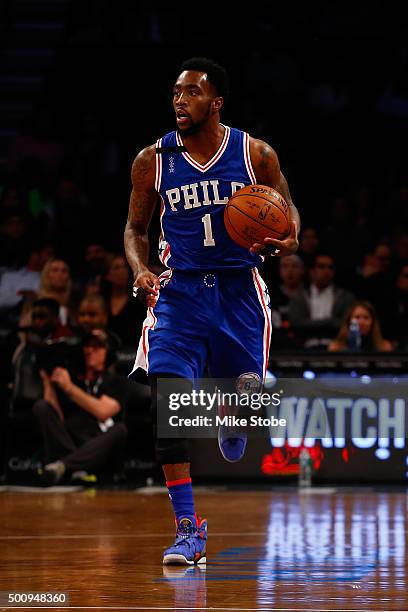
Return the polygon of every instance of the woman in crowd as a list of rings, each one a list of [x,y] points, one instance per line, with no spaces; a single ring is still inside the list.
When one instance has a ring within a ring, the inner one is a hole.
[[[355,320],[358,324],[361,337],[361,351],[373,351],[388,352],[392,350],[392,344],[387,340],[383,338],[378,318],[375,310],[371,303],[363,300],[355,302],[343,320],[338,336],[332,341],[328,348],[329,351],[345,351],[349,350],[349,334],[351,320]]]
[[[39,297],[43,298],[45,297],[55,299],[60,305],[60,311],[59,315],[61,323],[65,325],[73,320],[72,290],[72,282],[70,269],[67,263],[63,259],[53,258],[46,263],[41,274]]]
[[[143,322],[146,316],[146,307],[132,297],[132,281],[129,267],[124,256],[119,254],[114,256],[110,263],[108,271],[102,281],[102,294],[105,299],[108,306],[108,328],[119,336],[125,346],[133,346],[141,331]]]

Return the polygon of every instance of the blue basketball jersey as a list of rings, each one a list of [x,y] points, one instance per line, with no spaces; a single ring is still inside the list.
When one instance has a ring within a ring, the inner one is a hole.
[[[256,179],[251,165],[248,134],[236,129],[225,126],[225,132],[220,148],[209,162],[203,165],[194,160],[187,152],[164,152],[156,154],[156,176],[155,187],[161,198],[161,225],[162,231],[159,247],[159,256],[165,266],[178,270],[219,270],[235,268],[254,268],[263,260],[260,256],[251,254],[249,250],[241,247],[232,240],[225,229],[224,220],[224,208],[228,200],[236,191],[245,186],[256,183]],[[184,146],[180,135],[173,131],[157,141],[157,147],[164,148]]]

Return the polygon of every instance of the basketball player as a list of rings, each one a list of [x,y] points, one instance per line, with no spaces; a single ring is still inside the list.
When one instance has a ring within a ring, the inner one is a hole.
[[[202,377],[206,364],[212,376],[235,379],[249,372],[262,381],[267,367],[271,329],[270,313],[266,287],[257,270],[266,247],[273,248],[279,257],[294,253],[298,246],[299,215],[293,203],[275,151],[266,143],[249,137],[246,133],[220,124],[220,112],[228,96],[228,78],[224,68],[205,58],[193,58],[184,63],[173,89],[173,103],[177,128],[138,154],[132,166],[132,190],[125,234],[126,255],[135,277],[135,286],[147,296],[148,311],[133,371],[140,367],[147,371],[151,380],[153,402],[157,401],[157,378],[174,377],[190,380]],[[178,439],[158,439],[156,443],[157,459],[162,465],[176,519],[176,543],[164,552],[163,564],[189,564],[205,562],[207,522],[195,515],[187,441]],[[291,232],[285,240],[265,238],[264,244],[255,243],[250,250],[238,246],[227,234],[223,221],[224,205],[237,190],[249,184],[261,184],[273,187],[282,194],[291,208]],[[158,278],[148,267],[149,250],[148,227],[159,196],[161,201],[162,233],[159,248],[161,260],[168,269]],[[230,437],[222,432],[219,438],[221,452],[228,461],[236,461],[242,457],[247,437]]]

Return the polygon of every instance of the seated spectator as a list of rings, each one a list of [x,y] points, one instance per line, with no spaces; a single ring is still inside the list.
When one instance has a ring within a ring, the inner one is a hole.
[[[343,320],[338,336],[329,344],[328,351],[345,351],[349,350],[349,330],[351,321],[356,320],[359,326],[362,341],[361,346],[361,351],[375,351],[388,352],[392,350],[392,344],[387,340],[383,338],[378,318],[374,308],[368,301],[356,301]]]
[[[117,334],[125,346],[134,346],[134,337],[138,338],[141,334],[143,323],[146,316],[146,308],[137,300],[132,297],[132,278],[130,269],[124,256],[120,255],[115,255],[111,262],[108,271],[102,282],[102,293],[105,298],[109,313],[108,324],[109,330]]]
[[[104,330],[108,335],[111,352],[114,351],[121,347],[122,344],[120,339],[115,333],[108,329],[108,310],[106,302],[102,296],[98,295],[88,295],[83,298],[79,306],[77,320],[80,332],[81,333],[87,333],[99,329]]]
[[[45,446],[44,468],[40,471],[43,483],[49,485],[57,484],[69,475],[74,481],[79,472],[96,472],[113,465],[120,460],[127,434],[126,425],[121,421],[126,404],[126,389],[124,380],[106,371],[106,362],[108,350],[108,338],[102,330],[96,330],[85,339],[83,348],[85,365],[84,373],[73,381],[67,369],[58,367],[49,374],[44,370],[40,370],[44,388],[43,398],[35,403],[33,409],[40,426]]]
[[[326,347],[338,330],[342,319],[353,301],[353,295],[334,284],[335,264],[333,256],[321,253],[316,256],[310,272],[310,285],[306,290],[302,291],[290,300],[288,316],[295,333],[304,339],[305,348],[318,347]]]
[[[279,273],[281,282],[278,288],[274,289],[270,289],[270,298],[272,321],[274,332],[272,342],[273,348],[288,348],[294,345],[293,333],[288,318],[289,303],[291,299],[304,289],[304,265],[302,259],[297,255],[291,255],[286,257],[281,258],[279,264]]]
[[[41,280],[39,293],[39,297],[48,297],[56,300],[60,305],[60,311],[59,315],[62,323],[66,324],[74,319],[74,307],[72,302],[71,293],[72,283],[70,269],[67,263],[61,259],[55,258],[49,260],[45,265],[41,275]]]

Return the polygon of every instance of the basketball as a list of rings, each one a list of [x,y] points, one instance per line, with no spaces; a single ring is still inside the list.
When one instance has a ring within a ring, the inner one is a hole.
[[[280,193],[268,186],[255,184],[244,187],[235,193],[226,204],[224,214],[224,220],[227,231],[230,236],[236,243],[245,248],[249,248],[255,243],[263,243],[264,238],[268,237],[278,239],[283,239],[290,233],[290,221],[289,206]]]

